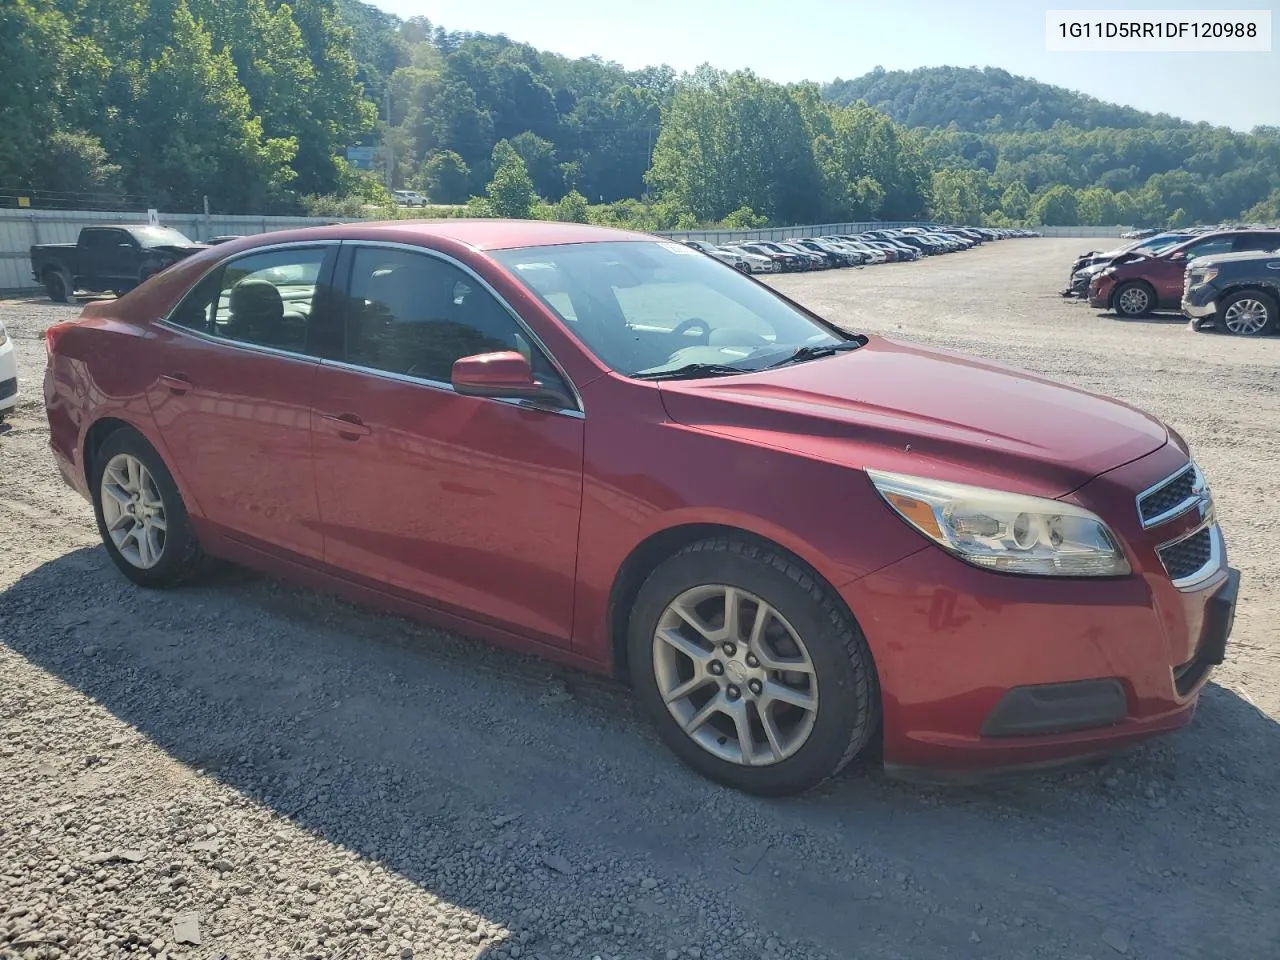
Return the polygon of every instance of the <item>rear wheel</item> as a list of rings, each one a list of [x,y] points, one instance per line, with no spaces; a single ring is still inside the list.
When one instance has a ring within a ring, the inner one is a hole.
[[[69,302],[71,290],[70,285],[65,275],[59,271],[51,270],[44,275],[44,285],[49,298],[55,302],[62,303]]]
[[[1217,325],[1226,332],[1239,336],[1258,336],[1274,331],[1277,321],[1277,303],[1274,298],[1262,292],[1249,290],[1230,295],[1224,302],[1218,313]]]
[[[1112,298],[1113,307],[1116,313],[1123,317],[1130,318],[1138,318],[1148,315],[1155,306],[1155,297],[1153,289],[1143,281],[1131,281],[1120,285],[1115,291]]]
[[[96,520],[103,543],[116,566],[132,581],[143,587],[161,588],[177,586],[193,578],[203,568],[204,555],[192,529],[182,498],[161,457],[141,435],[131,429],[121,429],[108,437],[92,460],[90,481]]]
[[[691,767],[708,778],[753,794],[782,795],[802,792],[838,772],[866,746],[879,726],[879,689],[867,641],[828,588],[798,562],[769,548],[720,537],[694,543],[660,565],[642,585],[629,621],[629,661],[638,696],[666,744]]]

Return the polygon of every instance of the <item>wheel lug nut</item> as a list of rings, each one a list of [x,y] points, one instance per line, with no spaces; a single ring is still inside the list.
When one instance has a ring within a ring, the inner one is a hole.
[[[752,694],[758,696],[762,691],[762,685],[760,681],[756,679],[749,680],[748,686]]]
[[[741,695],[740,689],[735,685],[729,685],[726,691],[726,694],[730,700],[737,700]]]
[[[733,657],[736,653],[737,649],[735,644],[731,642],[726,642],[722,645],[722,649],[726,656]]]
[[[708,669],[711,674],[715,676],[719,676],[723,674],[724,668],[722,664],[718,661],[712,661],[709,665]]]
[[[759,660],[752,654],[747,654],[746,661],[747,666],[754,669],[759,667]]]

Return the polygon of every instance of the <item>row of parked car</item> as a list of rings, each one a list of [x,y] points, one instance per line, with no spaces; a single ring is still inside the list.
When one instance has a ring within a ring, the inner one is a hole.
[[[1084,252],[1072,265],[1069,283],[1061,295],[1086,299],[1094,309],[1109,310],[1124,318],[1140,318],[1157,311],[1178,311],[1188,318],[1192,329],[1210,328],[1235,335],[1252,336],[1275,332],[1280,314],[1280,228],[1272,226],[1215,226],[1165,232],[1137,239],[1113,250]]]
[[[921,257],[959,251],[993,240],[1040,235],[1028,230],[946,226],[934,228],[912,227],[866,231],[862,233],[789,238],[785,240],[739,240],[717,244],[702,240],[683,240],[685,244],[747,273],[770,273],[803,271],[917,260]]]

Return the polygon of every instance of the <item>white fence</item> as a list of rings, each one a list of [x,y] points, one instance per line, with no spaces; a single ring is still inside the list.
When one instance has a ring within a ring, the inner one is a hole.
[[[145,214],[124,212],[0,209],[0,290],[27,290],[37,286],[31,275],[29,248],[36,244],[76,242],[81,226],[108,223],[145,223]],[[334,223],[335,218],[244,216],[160,213],[160,222],[200,241],[223,235],[256,234],[285,229]],[[719,243],[747,239],[781,240],[790,237],[853,233],[906,226],[925,226],[929,224],[897,221],[823,224],[753,230],[726,230],[667,232],[666,236]],[[1127,227],[1042,227],[1036,229],[1048,236],[1077,237],[1116,237]]]

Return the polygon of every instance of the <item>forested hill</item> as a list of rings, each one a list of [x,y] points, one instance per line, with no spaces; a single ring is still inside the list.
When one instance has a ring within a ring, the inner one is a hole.
[[[1136,128],[1159,128],[1183,126],[1186,122],[1165,114],[1153,114],[1107,102],[1064,88],[1011,74],[1003,69],[944,66],[904,71],[885,71],[881,66],[858,79],[836,80],[824,87],[824,97],[843,106],[861,100],[908,127],[944,127],[954,122],[961,130],[975,132],[1025,132],[1047,130],[1060,121],[1079,127]]]
[[[0,0],[0,62],[17,82],[0,84],[0,203],[194,211],[265,214],[362,215],[372,204],[393,211],[388,187],[415,188],[467,215],[547,216],[660,230],[719,223],[734,226],[932,218],[952,222],[1166,226],[1238,218],[1280,220],[1280,131],[1262,128],[1247,134],[1117,106],[993,69],[934,68],[897,74],[879,70],[857,80],[783,85],[752,73],[703,67],[684,76],[661,64],[634,71],[596,57],[572,59],[502,36],[455,32],[421,17],[402,19],[357,0]]]

